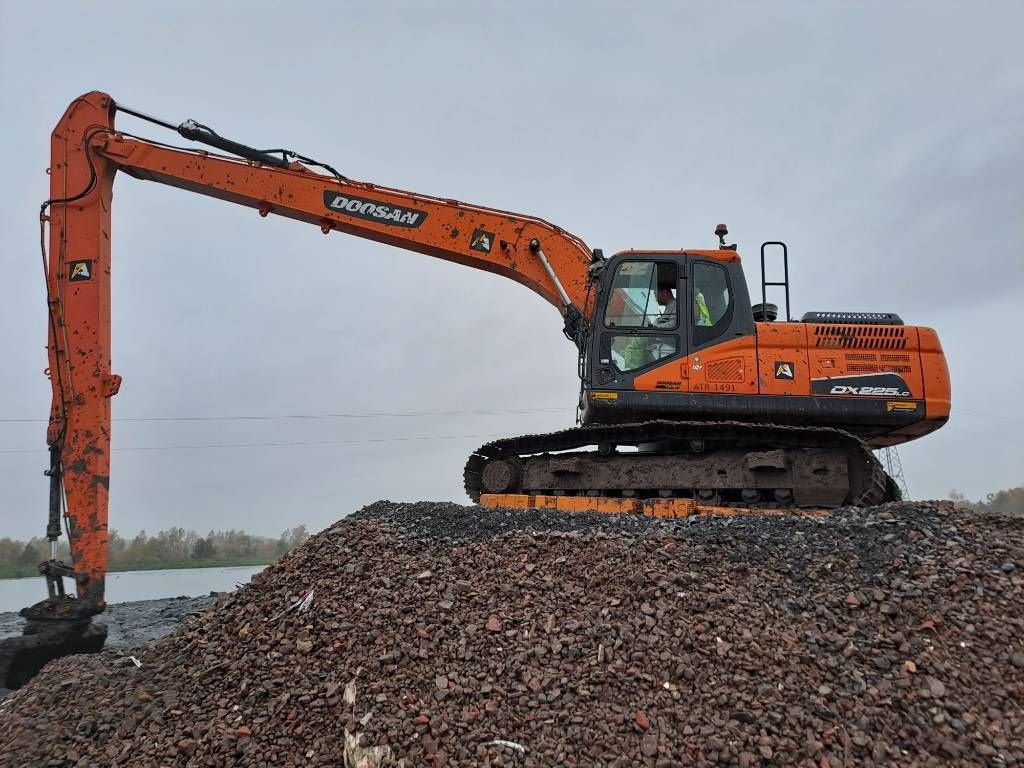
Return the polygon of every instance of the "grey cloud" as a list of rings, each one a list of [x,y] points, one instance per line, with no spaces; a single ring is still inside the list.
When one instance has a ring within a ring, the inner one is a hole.
[[[903,450],[914,494],[933,497],[957,486],[972,496],[1017,483],[1024,456],[1014,425],[1024,417],[1017,394],[1024,364],[1012,354],[1024,290],[1020,184],[1024,64],[1016,38],[1024,18],[1021,5],[919,4],[622,4],[300,3],[293,7],[294,34],[276,7],[257,5],[241,26],[234,6],[182,1],[169,6],[0,4],[0,81],[5,97],[2,133],[7,152],[0,209],[0,328],[5,329],[1,417],[46,417],[45,318],[36,215],[45,194],[49,131],[71,98],[93,88],[173,121],[193,117],[251,145],[285,145],[331,163],[352,177],[542,216],[605,249],[710,245],[715,223],[727,221],[746,256],[748,279],[756,286],[758,242],[784,238],[792,250],[794,309],[882,309],[939,329],[953,372],[956,402],[950,427]],[[243,527],[270,535],[299,522],[321,525],[375,498],[461,498],[462,461],[481,440],[337,443],[402,437],[510,434],[571,425],[578,392],[574,355],[552,307],[508,280],[312,228],[126,177],[114,184],[114,369],[126,377],[114,415],[151,416],[477,410],[562,407],[562,412],[350,420],[114,424],[115,447],[333,441],[323,445],[114,452],[110,524],[120,529]],[[0,425],[0,448],[36,447],[38,454],[0,454],[0,534],[32,535],[45,527],[44,425]],[[160,139],[157,130],[126,119],[131,128]]]

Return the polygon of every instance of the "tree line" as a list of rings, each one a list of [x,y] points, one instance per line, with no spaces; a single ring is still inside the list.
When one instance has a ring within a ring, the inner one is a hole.
[[[985,514],[999,514],[1020,517],[1024,517],[1024,485],[987,494],[984,499],[974,502],[967,499],[964,494],[956,490],[950,492],[949,497],[959,507]]]
[[[234,529],[218,531],[211,530],[205,536],[176,526],[149,536],[144,529],[131,538],[122,537],[116,530],[110,530],[108,539],[110,570],[128,570],[167,567],[185,567],[215,564],[257,564],[268,563],[305,542],[309,535],[305,525],[284,530],[278,538],[262,537]],[[0,575],[34,575],[38,564],[50,558],[50,543],[45,537],[37,537],[24,541],[0,537]],[[67,538],[62,536],[57,543],[57,558],[70,562]]]

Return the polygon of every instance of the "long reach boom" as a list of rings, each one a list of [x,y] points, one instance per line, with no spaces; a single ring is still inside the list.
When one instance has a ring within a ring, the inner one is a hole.
[[[536,292],[564,313],[567,335],[578,338],[592,254],[582,240],[539,218],[355,181],[309,159],[284,150],[257,150],[224,138],[193,120],[177,126],[118,105],[108,94],[92,92],[73,101],[51,135],[50,199],[41,208],[42,227],[49,225],[49,253],[44,253],[49,307],[49,375],[53,393],[49,430],[51,495],[48,535],[53,542],[60,534],[61,501],[65,495],[74,569],[51,560],[47,574],[52,596],[32,609],[32,618],[82,618],[102,610],[107,559],[108,491],[111,417],[110,398],[117,393],[122,379],[111,371],[110,317],[111,297],[111,217],[113,182],[118,172],[253,208],[262,216],[277,215],[312,224],[326,234],[339,231],[509,277]],[[115,130],[113,117],[120,110],[179,132],[184,137],[238,155],[233,157],[174,147]],[[60,576],[73,577],[79,600],[61,599]]]

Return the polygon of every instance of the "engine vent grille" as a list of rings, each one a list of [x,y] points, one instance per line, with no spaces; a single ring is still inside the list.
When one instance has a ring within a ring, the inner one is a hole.
[[[907,342],[904,328],[900,326],[885,325],[861,326],[837,325],[815,325],[814,330],[817,347],[832,348],[847,348],[892,350],[905,349]]]
[[[860,312],[807,312],[800,320],[805,323],[825,323],[848,324],[877,325],[903,325],[902,319],[894,313]]]
[[[864,373],[907,373],[911,372],[912,367],[908,365],[885,365],[866,363],[851,363],[847,365],[847,370],[851,372]]]
[[[708,381],[721,382],[739,382],[743,381],[743,362],[742,358],[727,358],[710,362],[706,366],[706,377]]]

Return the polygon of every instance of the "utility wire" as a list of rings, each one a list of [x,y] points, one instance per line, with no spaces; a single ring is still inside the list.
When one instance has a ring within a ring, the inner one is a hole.
[[[1011,421],[1024,423],[1024,418],[983,412],[969,408],[958,407],[954,406],[953,411],[954,415],[960,412],[967,414],[995,420],[1002,421]]]
[[[192,422],[302,420],[349,419],[395,418],[416,417],[520,414],[558,412],[567,412],[566,407],[552,408],[505,409],[497,410],[465,410],[410,412],[375,412],[353,413],[300,414],[264,415],[196,416],[128,417],[114,417],[111,421],[122,422]],[[47,423],[49,419],[35,418],[0,418],[0,423]]]
[[[485,415],[563,412],[565,408],[535,408],[473,411],[381,412],[326,414],[259,415],[164,417],[123,417],[114,421],[133,422],[184,422],[303,420],[346,419],[370,419],[374,418]],[[446,435],[311,441],[287,441],[244,443],[218,443],[159,446],[113,447],[113,451],[152,451],[175,450],[226,449],[264,447],[284,447],[398,442],[487,438],[503,436],[498,434],[478,435]],[[978,432],[950,425],[949,429],[967,434],[1019,444],[1024,442],[1012,436]],[[45,448],[17,448],[13,449],[0,449],[0,454],[45,453]],[[0,419],[0,423],[45,423],[45,419]],[[974,412],[980,415],[998,419],[1008,418],[981,412]],[[970,413],[972,409],[958,409]]]
[[[112,447],[113,452],[215,449],[225,449],[267,447],[281,447],[354,444],[467,439],[483,439],[504,436],[499,434],[479,434],[477,435],[453,435],[415,436],[384,438],[373,438],[342,440],[264,442],[254,443],[228,443],[158,446]],[[0,449],[0,453],[8,454],[19,453],[44,453],[47,449]]]
[[[1024,441],[1011,436],[988,433],[978,432],[971,430],[967,430],[957,427],[950,426],[949,429],[959,432],[984,438],[1000,440],[1020,445],[1024,445]]]
[[[112,421],[119,422],[201,422],[246,421],[311,420],[346,419],[356,419],[469,416],[568,412],[565,407],[515,409],[388,412],[259,415],[250,414],[215,416],[167,416],[113,417]],[[953,410],[954,415],[961,414],[981,417],[998,421],[1010,421],[1024,423],[1024,418],[986,412],[964,407],[955,406]],[[39,418],[0,418],[0,424],[9,423],[47,423],[49,419]]]
[[[506,436],[496,433],[461,435],[437,435],[337,440],[307,441],[280,441],[272,442],[191,444],[160,446],[114,447],[113,451],[144,451],[224,449],[264,447],[282,447],[402,442],[463,439],[480,439]],[[948,427],[952,430],[972,435],[1024,445],[1024,441],[1009,436],[977,432],[956,427]],[[44,453],[47,449],[35,448],[23,448],[19,449],[0,449],[0,454]]]

